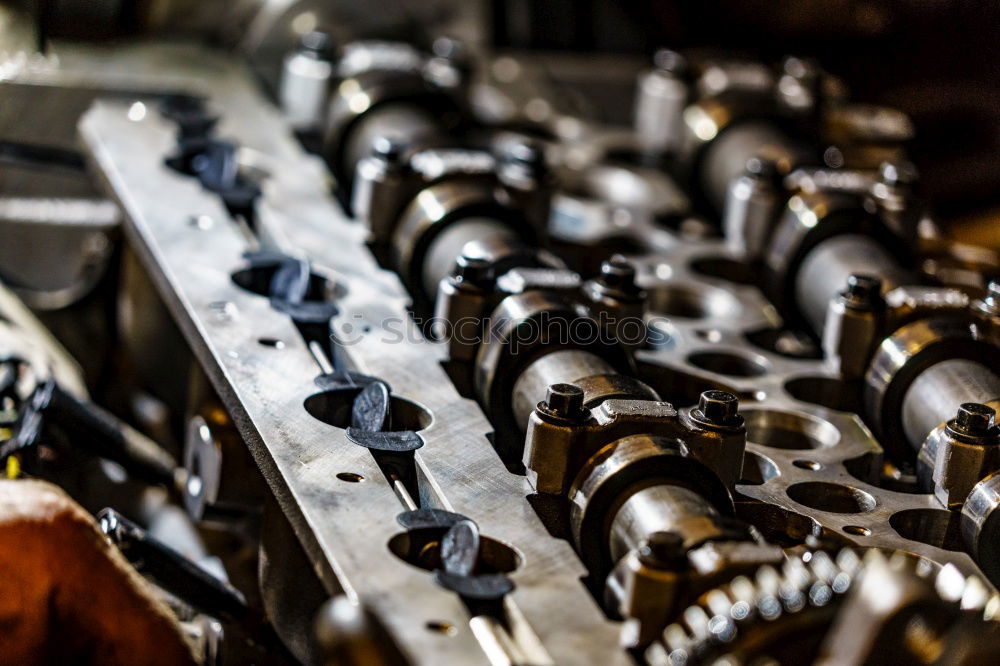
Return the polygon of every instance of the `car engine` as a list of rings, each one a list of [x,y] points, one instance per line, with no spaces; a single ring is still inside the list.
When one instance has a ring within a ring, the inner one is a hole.
[[[995,53],[984,46],[982,71],[916,47],[947,16],[989,41],[996,8],[960,3],[817,2],[603,3],[289,0],[52,0],[0,3],[0,591],[0,663],[651,665],[973,665],[1000,658],[1000,251]]]

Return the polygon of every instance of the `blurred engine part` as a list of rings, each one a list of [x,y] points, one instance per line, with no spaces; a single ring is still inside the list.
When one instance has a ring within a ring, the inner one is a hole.
[[[84,374],[12,295],[0,332],[4,427],[0,448],[7,475],[56,481],[97,517],[100,530],[153,586],[202,663],[777,664],[968,664],[997,650],[1000,477],[1000,257],[948,235],[913,163],[915,122],[896,108],[852,100],[847,83],[810,57],[755,58],[718,51],[657,49],[651,60],[490,49],[479,3],[388,4],[383,15],[332,3],[290,1],[221,5],[45,3],[22,12],[19,26],[46,50],[7,54],[0,84],[23,109],[53,113],[51,142],[31,123],[13,123],[1,157],[12,169],[68,173],[78,190],[59,192],[59,178],[5,183],[10,221],[0,274],[81,360],[104,359]],[[112,33],[142,35],[122,46],[66,40],[75,18],[116,16]],[[171,41],[170,31],[226,44]]]

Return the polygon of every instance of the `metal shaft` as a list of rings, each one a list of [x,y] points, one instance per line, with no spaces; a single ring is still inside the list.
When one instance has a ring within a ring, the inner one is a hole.
[[[719,534],[715,519],[720,515],[710,502],[696,492],[679,486],[662,484],[650,486],[631,495],[622,505],[612,520],[610,538],[610,552],[613,561],[617,561],[629,551],[638,547],[654,532],[674,532],[682,537],[685,545],[689,547]]]
[[[1000,400],[1000,378],[986,366],[973,361],[960,359],[940,362],[926,369],[915,378],[904,397],[902,410],[904,431],[911,445],[918,450],[930,431],[953,418],[960,404],[971,402],[985,404]]]
[[[412,103],[399,102],[385,104],[365,114],[353,129],[344,152],[346,158],[343,162],[349,173],[353,175],[354,169],[360,160],[372,154],[377,140],[383,137],[409,145],[418,140],[424,139],[437,133],[439,126],[427,111]]]
[[[514,384],[512,400],[515,421],[522,431],[527,428],[528,420],[536,405],[545,398],[547,387],[553,384],[564,383],[571,384],[586,377],[604,374],[612,374],[616,372],[611,365],[595,354],[580,350],[563,350],[550,353],[533,362],[523,371]]]
[[[830,301],[845,289],[849,277],[853,274],[871,275],[882,279],[884,293],[906,282],[906,273],[889,253],[872,238],[862,235],[849,234],[834,237],[821,243],[808,254],[803,261],[796,280],[795,291],[798,308],[817,335],[822,333]]]
[[[441,280],[452,274],[457,260],[466,244],[472,241],[492,242],[496,240],[503,241],[517,240],[517,234],[506,224],[498,220],[486,217],[471,217],[451,223],[435,237],[428,248],[422,271],[423,285],[426,293],[432,296],[436,294]]]

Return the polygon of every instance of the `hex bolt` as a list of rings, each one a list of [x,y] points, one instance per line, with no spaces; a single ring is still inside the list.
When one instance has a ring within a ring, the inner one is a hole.
[[[676,532],[664,531],[651,532],[638,548],[638,556],[641,563],[652,568],[663,569],[679,569],[685,567],[687,560],[683,537]]]
[[[327,58],[332,56],[335,46],[334,40],[330,34],[323,31],[315,30],[305,34],[301,37],[300,44],[303,51],[308,53],[317,57]]]
[[[882,304],[882,280],[876,276],[861,274],[851,274],[847,281],[847,289],[841,294],[844,298],[854,309],[874,309]]]
[[[373,144],[373,155],[384,160],[386,164],[394,166],[399,166],[402,162],[404,147],[400,142],[384,136],[381,136],[376,138]]]
[[[962,434],[974,437],[981,437],[986,436],[992,426],[995,415],[995,410],[987,405],[976,403],[962,403],[959,408],[954,423],[954,428]]]
[[[729,392],[718,390],[710,390],[704,392],[700,395],[697,409],[700,417],[706,422],[712,425],[725,426],[732,425],[738,414],[739,402],[737,396]]]
[[[636,289],[635,279],[636,275],[635,267],[626,259],[621,255],[614,255],[608,260],[603,262],[601,266],[600,282],[607,287],[625,290]]]
[[[487,284],[489,280],[491,267],[489,262],[485,258],[463,255],[458,256],[454,276],[462,283],[481,287]]]
[[[546,395],[545,404],[549,412],[554,416],[561,418],[572,418],[578,415],[583,409],[584,391],[573,384],[559,383],[548,386]]]

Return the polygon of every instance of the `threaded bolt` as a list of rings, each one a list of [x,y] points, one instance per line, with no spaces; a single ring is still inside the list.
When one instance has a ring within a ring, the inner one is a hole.
[[[578,415],[583,409],[584,391],[573,384],[559,383],[548,386],[546,394],[545,405],[552,415],[562,418],[572,418]]]
[[[976,403],[962,403],[959,408],[954,423],[955,429],[963,434],[975,437],[986,435],[992,426],[995,415],[995,410],[987,405]]]
[[[725,426],[732,425],[738,416],[739,402],[737,396],[729,392],[718,390],[710,390],[704,392],[700,395],[697,409],[700,417],[706,422],[713,425]]]

